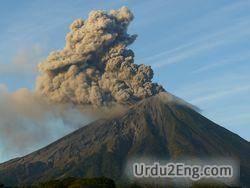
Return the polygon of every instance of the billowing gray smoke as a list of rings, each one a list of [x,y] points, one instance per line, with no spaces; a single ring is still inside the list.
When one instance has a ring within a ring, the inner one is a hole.
[[[60,51],[52,52],[45,61],[38,66],[42,74],[38,78],[36,91],[47,97],[54,102],[61,102],[79,104],[91,104],[95,106],[104,106],[116,103],[121,104],[131,104],[142,99],[156,94],[164,90],[161,86],[151,81],[153,77],[153,70],[148,66],[134,64],[134,52],[126,47],[136,40],[136,35],[129,35],[127,32],[127,27],[133,19],[133,15],[127,7],[123,7],[118,10],[111,10],[110,12],[98,11],[93,11],[89,14],[89,18],[85,21],[81,19],[76,20],[70,25],[71,32],[66,35],[66,46]]]
[[[4,160],[26,154],[55,140],[62,136],[99,118],[114,116],[124,112],[128,109],[125,104],[132,104],[144,98],[157,94],[165,90],[160,86],[151,82],[154,73],[150,67],[143,65],[137,65],[133,63],[134,56],[133,52],[126,47],[130,44],[133,43],[136,37],[127,34],[127,27],[134,17],[127,7],[123,7],[116,11],[105,12],[101,11],[95,11],[91,13],[86,21],[80,20],[74,21],[71,27],[71,32],[67,35],[66,42],[66,46],[63,50],[50,54],[46,61],[43,62],[38,66],[42,74],[37,80],[37,87],[35,92],[31,91],[26,88],[22,88],[14,92],[9,92],[7,86],[0,83],[0,162]],[[193,108],[193,106],[170,94],[165,92],[158,96],[164,103],[173,102],[188,106]],[[25,60],[18,58],[14,64],[19,70],[21,65],[26,65],[30,63],[29,59]],[[33,57],[34,53],[31,50],[27,57]],[[112,109],[105,106],[113,104]],[[24,70],[33,71],[25,66]],[[94,108],[97,106],[101,108]]]

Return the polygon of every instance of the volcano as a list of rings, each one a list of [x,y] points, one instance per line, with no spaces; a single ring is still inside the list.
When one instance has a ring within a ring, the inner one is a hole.
[[[125,112],[115,117],[98,120],[85,126],[49,145],[26,156],[11,160],[0,165],[0,182],[10,186],[21,184],[32,184],[37,182],[66,177],[98,177],[103,176],[117,180],[123,179],[123,172],[127,161],[135,156],[144,157],[152,156],[167,159],[177,159],[184,156],[193,158],[226,157],[237,159],[240,163],[240,184],[244,186],[250,186],[250,143],[239,136],[207,119],[191,107],[183,103],[169,100],[169,94],[164,92],[143,100],[134,105]]]

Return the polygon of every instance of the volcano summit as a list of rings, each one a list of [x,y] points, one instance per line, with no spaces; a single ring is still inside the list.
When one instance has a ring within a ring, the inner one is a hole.
[[[61,103],[68,103],[81,106],[110,107],[117,105],[126,106],[126,110],[116,116],[103,118],[86,125],[70,134],[43,148],[23,157],[13,159],[0,165],[0,182],[8,186],[13,186],[26,184],[31,185],[50,180],[71,177],[90,178],[104,176],[121,183],[129,182],[124,172],[128,162],[135,157],[144,158],[152,157],[156,159],[175,160],[187,157],[196,159],[221,158],[231,158],[239,163],[240,173],[238,186],[250,187],[250,144],[244,139],[209,120],[196,111],[195,107],[165,91],[163,87],[156,83],[152,83],[153,71],[150,66],[134,64],[134,52],[126,47],[133,43],[137,36],[127,34],[127,28],[134,17],[128,8],[122,7],[121,9],[108,12],[102,11],[93,11],[86,20],[79,19],[74,21],[70,27],[71,31],[67,34],[65,47],[59,51],[53,52],[39,66],[41,73],[37,80],[36,93],[49,100],[52,104]]]

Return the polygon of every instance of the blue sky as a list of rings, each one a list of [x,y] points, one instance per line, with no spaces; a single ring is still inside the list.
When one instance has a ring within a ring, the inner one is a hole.
[[[87,18],[88,13],[93,9],[102,9],[106,10],[113,9],[126,5],[134,12],[135,18],[129,29],[130,34],[138,33],[138,38],[131,48],[135,51],[137,64],[145,63],[153,67],[155,74],[155,81],[160,83],[170,92],[199,107],[205,116],[250,141],[250,36],[250,0],[212,0],[208,1],[192,0],[187,1],[181,0],[127,0],[100,1],[94,0],[76,0],[72,1],[54,0],[28,0],[24,1],[12,0],[1,1],[0,12],[0,85],[6,85],[11,92],[24,87],[33,90],[36,76],[36,65],[52,51],[63,47],[65,42],[65,34],[69,31],[68,26],[76,18]]]

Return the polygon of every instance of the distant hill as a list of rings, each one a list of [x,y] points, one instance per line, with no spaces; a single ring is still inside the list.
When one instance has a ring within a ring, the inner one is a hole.
[[[239,136],[216,124],[204,117],[188,106],[180,103],[167,100],[168,97],[166,93],[162,93],[155,96],[145,99],[132,107],[124,114],[114,118],[98,120],[74,132],[43,148],[24,157],[14,159],[0,165],[0,181],[6,185],[29,184],[46,181],[53,179],[69,177],[81,177],[88,178],[104,176],[113,179],[118,182],[123,181],[124,176],[123,172],[126,162],[134,156],[141,157],[154,157],[168,159],[177,159],[183,157],[189,157],[201,159],[212,157],[227,157],[234,158],[240,161],[240,184],[250,187],[250,144]]]

